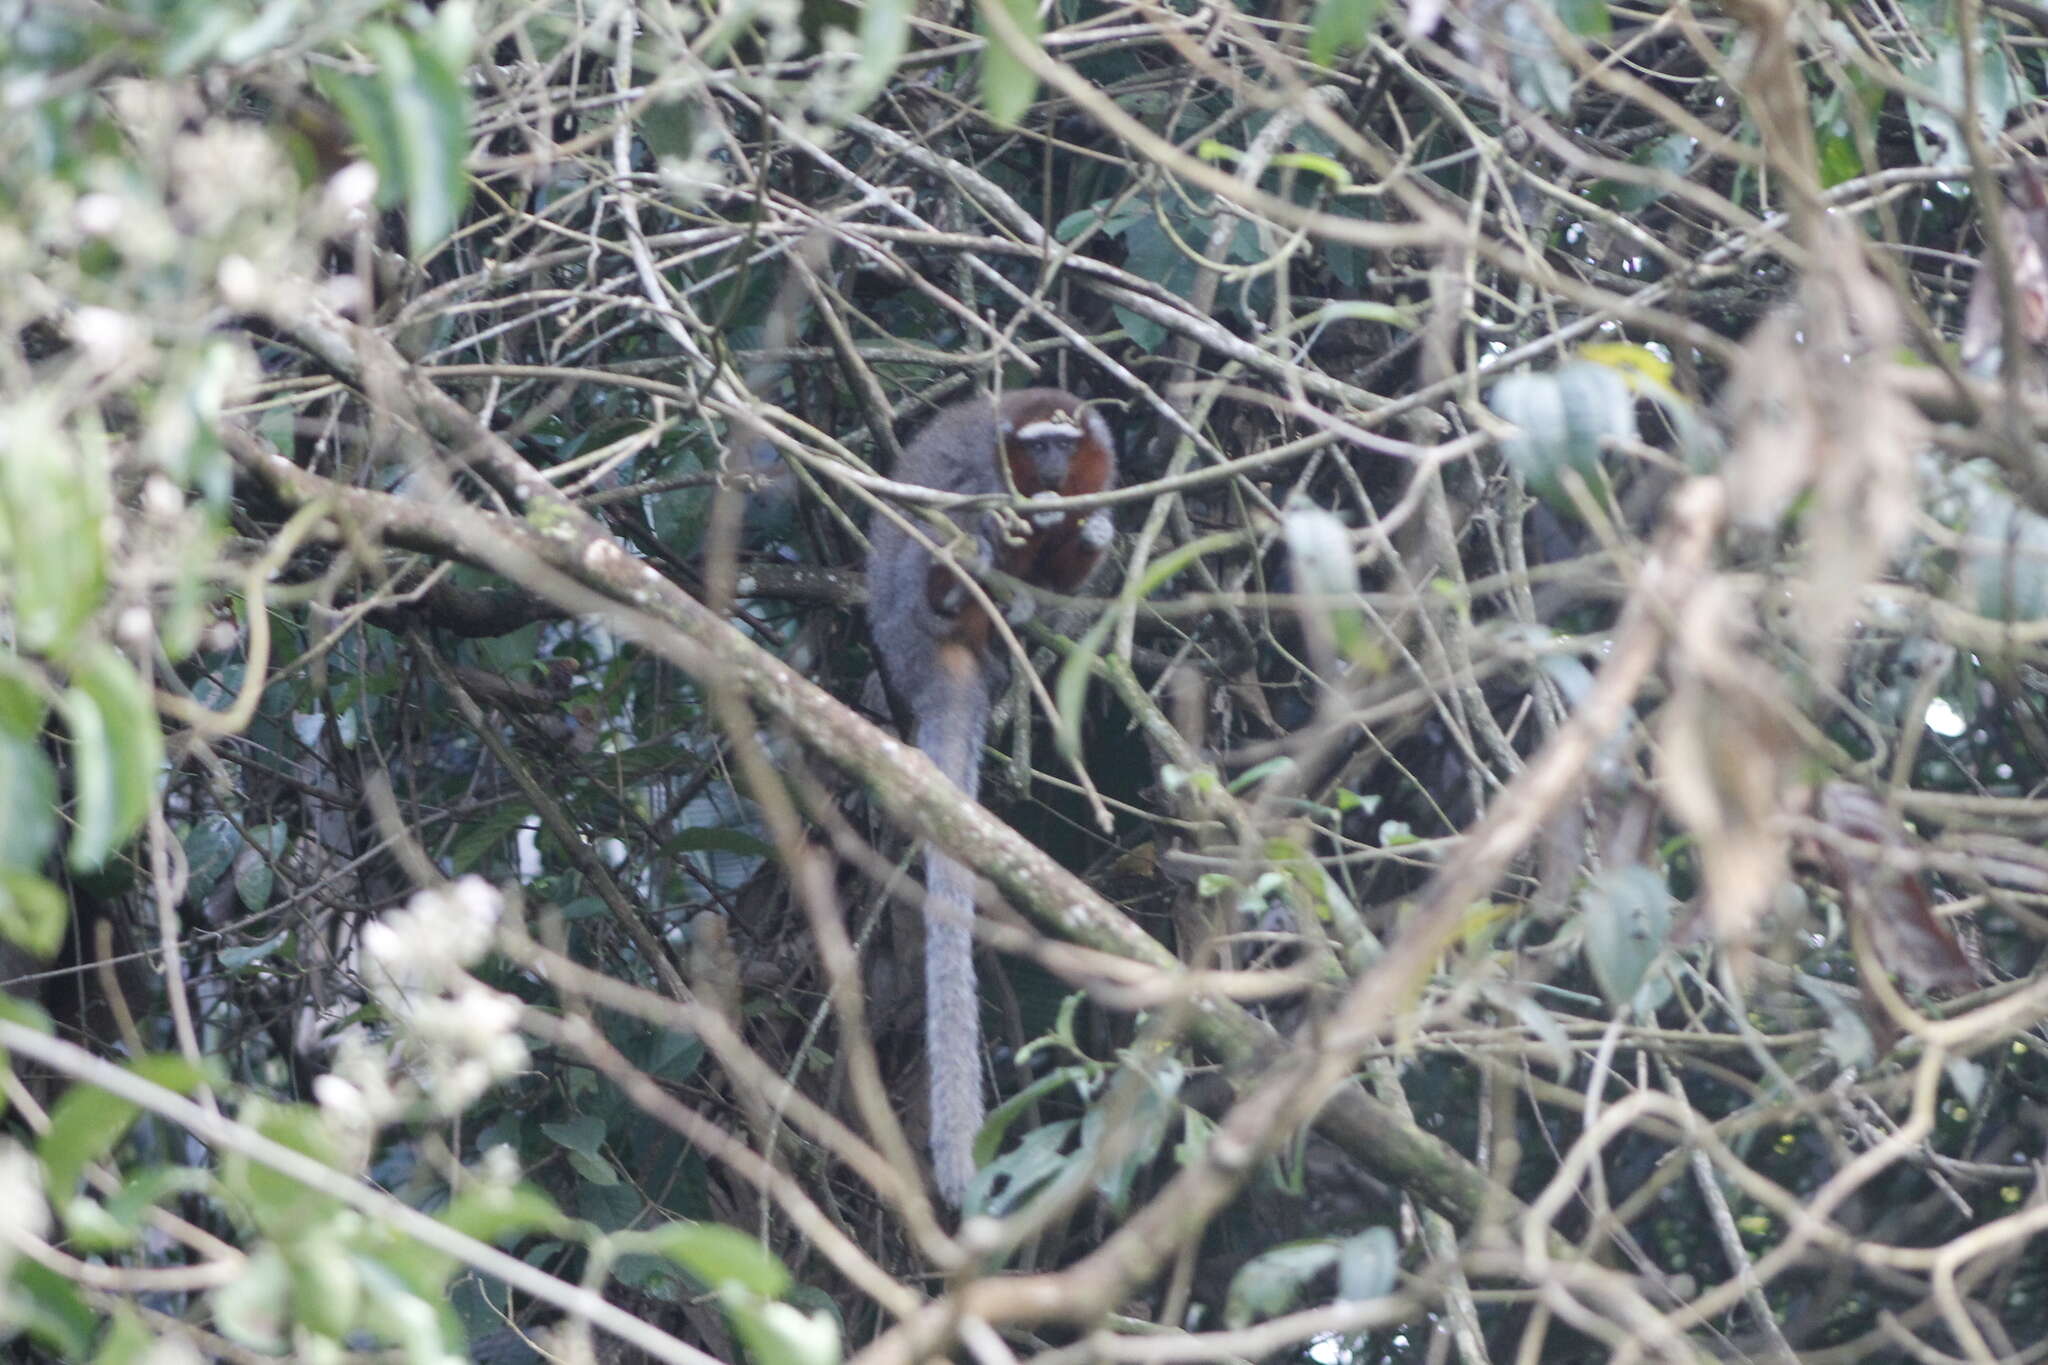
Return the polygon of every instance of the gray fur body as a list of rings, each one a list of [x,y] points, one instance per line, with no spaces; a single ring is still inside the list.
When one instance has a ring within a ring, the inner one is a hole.
[[[951,619],[934,615],[927,604],[926,583],[934,555],[891,519],[878,515],[869,522],[870,552],[867,569],[871,631],[885,676],[915,715],[919,682],[933,675],[937,646],[950,629]],[[901,467],[892,472],[897,481],[963,494],[990,494],[1005,491],[997,466],[997,431],[985,399],[943,409],[905,449]],[[974,511],[951,514],[964,531],[984,514]],[[941,536],[915,512],[909,514],[928,538]],[[994,550],[987,534],[977,527],[974,531],[984,552]]]
[[[930,1143],[936,1184],[944,1199],[959,1206],[976,1171],[971,1148],[985,1117],[981,1072],[980,1008],[973,958],[974,873],[927,842],[924,853],[926,883],[925,924],[926,1031],[930,1102]],[[950,700],[919,714],[916,743],[970,799],[977,798],[981,750],[990,703],[985,669],[954,678],[941,669],[939,686],[952,688]]]

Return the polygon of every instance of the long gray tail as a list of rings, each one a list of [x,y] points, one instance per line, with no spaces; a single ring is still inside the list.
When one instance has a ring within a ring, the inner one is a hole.
[[[938,1192],[953,1207],[961,1204],[975,1171],[971,1145],[985,1117],[981,1079],[980,1012],[973,957],[974,876],[967,868],[926,843],[925,951],[927,1054],[930,1079],[930,1143]],[[954,643],[940,648],[932,687],[921,702],[916,743],[971,800],[977,793],[981,751],[990,706],[984,666],[974,650]]]

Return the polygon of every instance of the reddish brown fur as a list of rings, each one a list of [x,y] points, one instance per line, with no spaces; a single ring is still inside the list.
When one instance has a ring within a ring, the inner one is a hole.
[[[1099,563],[1103,552],[1087,547],[1080,534],[1086,513],[1070,512],[1052,526],[1036,527],[1020,544],[1009,548],[1004,557],[1004,570],[1024,582],[1069,594],[1081,586]],[[1107,461],[1096,442],[1084,440],[1077,450],[1066,480],[1058,492],[1063,496],[1079,496],[1101,491],[1105,487]]]
[[[999,564],[1003,571],[1026,583],[1061,593],[1074,593],[1100,564],[1104,552],[1089,548],[1082,539],[1080,530],[1087,513],[1069,512],[1055,525],[1033,528],[1021,543],[1006,548]],[[1089,435],[1084,425],[1082,438],[1069,463],[1065,480],[1055,492],[1070,498],[1101,492],[1108,486],[1113,471],[1110,453]],[[1017,491],[1027,498],[1045,490],[1031,460],[1007,443],[1005,453]],[[1014,413],[1011,418],[1020,426],[1040,416],[1037,412]]]
[[[1064,594],[1076,592],[1097,569],[1105,552],[1088,547],[1080,532],[1087,513],[1068,512],[1053,526],[1034,526],[1019,542],[1002,546],[995,567],[1024,583]],[[1110,484],[1113,467],[1110,452],[1088,434],[1084,425],[1082,437],[1068,465],[1065,479],[1056,491],[1062,496],[1081,496],[1102,491]],[[948,637],[981,651],[992,636],[992,624],[980,604],[970,599],[954,615]],[[1033,463],[1014,443],[1005,441],[1004,454],[1016,492],[1027,498],[1046,490]],[[943,602],[960,588],[956,569],[935,562],[927,573],[927,604],[943,614]],[[1043,401],[1030,401],[1006,414],[1014,425],[1022,426],[1051,414]]]

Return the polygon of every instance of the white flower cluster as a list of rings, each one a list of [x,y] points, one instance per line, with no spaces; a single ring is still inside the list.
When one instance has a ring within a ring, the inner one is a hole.
[[[376,1128],[419,1106],[444,1116],[461,1112],[495,1082],[526,1067],[529,1053],[517,1032],[520,1002],[477,981],[467,969],[487,953],[502,909],[500,893],[479,877],[465,877],[451,886],[420,891],[403,907],[364,927],[360,941],[362,978],[393,1026],[395,1047],[389,1052],[355,1029],[339,1040],[333,1070],[315,1082],[314,1094],[337,1131],[367,1148]]]
[[[364,928],[361,939],[369,985],[379,994],[426,995],[441,990],[487,952],[502,910],[502,898],[494,888],[480,877],[468,876],[445,888],[433,888],[417,892],[403,909],[392,911]]]
[[[797,56],[808,43],[802,28],[802,0],[759,0],[754,15],[757,30],[762,36],[765,59],[771,64],[787,61]]]

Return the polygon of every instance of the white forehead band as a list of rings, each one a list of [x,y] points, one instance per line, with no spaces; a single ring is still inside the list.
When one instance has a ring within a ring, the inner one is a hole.
[[[1055,437],[1070,437],[1079,435],[1080,427],[1068,413],[1060,412],[1048,417],[1032,421],[1015,430],[1014,434],[1018,439],[1026,441]]]

